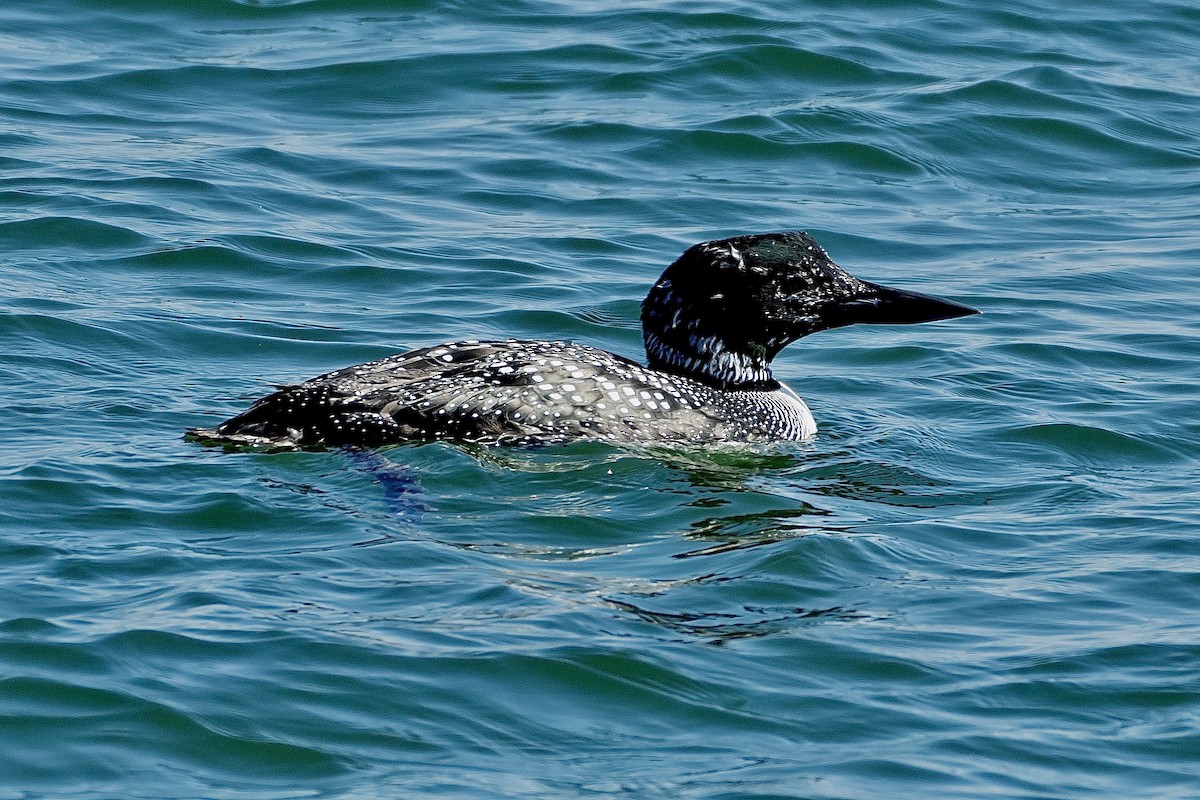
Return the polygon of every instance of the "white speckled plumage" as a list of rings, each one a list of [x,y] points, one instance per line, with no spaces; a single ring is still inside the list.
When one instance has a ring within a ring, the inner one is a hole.
[[[858,280],[843,272],[806,233],[738,237],[693,246],[665,271],[644,301],[642,317],[649,367],[586,345],[541,341],[467,341],[426,348],[332,372],[267,395],[245,412],[214,428],[190,431],[201,441],[278,449],[346,445],[375,446],[402,441],[440,439],[506,445],[555,444],[584,439],[636,443],[766,442],[809,439],[817,425],[803,400],[772,377],[769,362],[783,346],[809,333],[858,321],[916,322],[974,313],[971,309],[913,293],[898,292]],[[897,298],[921,307],[896,312]]]

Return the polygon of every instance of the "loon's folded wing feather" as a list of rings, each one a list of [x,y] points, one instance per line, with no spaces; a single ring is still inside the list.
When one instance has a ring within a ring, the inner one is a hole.
[[[712,404],[693,393],[709,390],[686,381],[681,383],[629,360],[589,346],[541,341],[467,342],[431,348],[380,362],[377,368],[388,376],[368,377],[371,388],[363,392],[362,371],[356,374],[356,406],[371,408],[404,432],[404,438],[448,438],[486,443],[562,442],[585,437],[656,441],[689,441],[720,424]]]
[[[729,435],[758,440],[759,433],[749,421],[722,408],[719,391],[689,379],[652,370],[627,359],[588,346],[555,342],[512,341],[466,342],[426,348],[322,375],[298,385],[283,387],[201,438],[252,446],[285,447],[353,444],[373,446],[415,439],[446,439],[493,444],[550,443],[586,438],[633,441],[696,441]]]

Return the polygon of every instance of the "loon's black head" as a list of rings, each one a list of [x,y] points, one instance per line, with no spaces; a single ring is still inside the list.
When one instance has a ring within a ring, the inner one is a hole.
[[[979,313],[973,308],[921,294],[884,287],[854,278],[839,267],[808,234],[800,232],[738,236],[694,245],[665,270],[642,304],[643,335],[650,367],[695,378],[722,388],[773,389],[779,386],[770,373],[769,363],[785,345],[814,332],[859,323],[907,324],[948,319]]]

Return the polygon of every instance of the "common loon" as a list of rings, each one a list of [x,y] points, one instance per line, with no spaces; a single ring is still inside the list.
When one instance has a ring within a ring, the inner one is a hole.
[[[804,401],[772,376],[770,362],[787,344],[814,332],[859,323],[921,323],[979,313],[973,308],[918,293],[888,288],[854,278],[841,269],[806,232],[737,236],[693,245],[665,270],[642,303],[641,319],[648,366],[587,345],[544,341],[465,341],[417,350],[329,373],[260,398],[245,412],[211,429],[192,429],[188,434],[205,443],[281,449],[352,445],[371,447],[406,441],[441,439],[497,445],[552,444],[588,439],[620,443],[655,442],[704,443],[803,440],[815,435],[816,424]]]

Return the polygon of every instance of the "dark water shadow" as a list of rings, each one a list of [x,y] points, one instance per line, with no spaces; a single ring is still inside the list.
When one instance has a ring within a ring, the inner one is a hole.
[[[874,615],[839,606],[823,608],[795,608],[784,610],[743,605],[741,613],[723,612],[674,612],[656,611],[625,600],[608,597],[603,599],[606,604],[617,610],[690,639],[699,639],[714,645],[723,645],[739,639],[768,636],[788,632],[799,626],[833,619],[846,621],[868,619]]]

